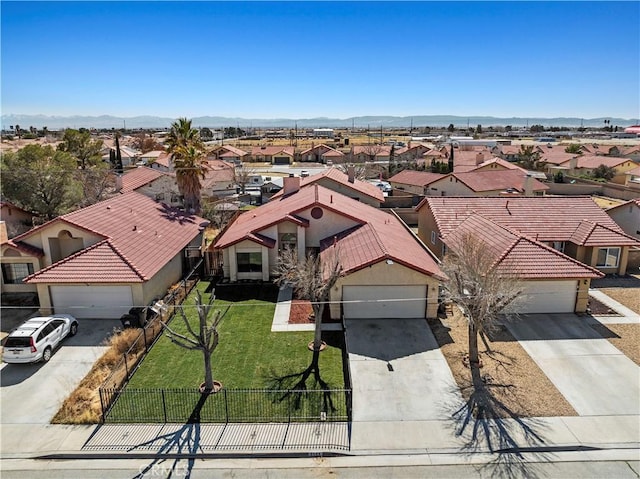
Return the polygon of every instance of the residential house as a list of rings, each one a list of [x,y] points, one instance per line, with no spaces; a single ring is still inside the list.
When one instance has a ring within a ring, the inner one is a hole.
[[[464,149],[455,149],[453,155],[454,167],[453,172],[462,172],[471,171],[484,162],[494,157],[492,153],[488,149],[481,147],[482,148]]]
[[[391,146],[385,145],[371,144],[373,145],[363,145],[353,146],[351,150],[351,157],[352,161],[360,163],[367,162],[388,162],[390,157]]]
[[[294,147],[272,146],[257,146],[252,148],[251,155],[251,160],[258,162],[267,162],[275,165],[290,164],[294,162],[295,154]]]
[[[419,236],[438,257],[442,257],[445,251],[442,239],[454,229],[470,214],[480,214],[486,218],[514,232],[543,243],[573,258],[606,274],[614,274],[625,275],[627,266],[629,247],[640,245],[638,241],[627,234],[589,197],[545,196],[541,197],[427,197],[417,206],[418,218]]]
[[[6,229],[9,233],[9,236],[13,236],[25,232],[33,226],[33,219],[36,215],[21,208],[7,201],[0,201],[0,221],[4,222]]]
[[[627,171],[626,170],[625,177],[625,186],[631,188],[640,189],[640,166]]]
[[[520,314],[533,313],[586,312],[588,303],[590,279],[602,277],[604,274],[535,239],[490,219],[477,212],[467,213],[452,229],[445,226],[446,220],[442,220],[443,228],[449,231],[441,238],[449,251],[457,252],[466,241],[477,241],[484,245],[482,252],[492,263],[492,271],[496,274],[514,281],[521,290],[520,295],[508,306],[507,311]]]
[[[512,170],[519,171],[523,174],[528,174],[527,170],[516,165],[499,157],[495,157],[495,158],[482,162],[470,171],[497,171]]]
[[[326,188],[374,207],[379,208],[381,204],[385,201],[383,192],[377,187],[369,182],[356,179],[352,167],[347,174],[336,168],[330,168],[300,180],[300,187],[304,187],[314,184],[318,184]],[[286,190],[281,190],[272,197],[274,199],[283,196]]]
[[[219,160],[208,160],[205,165],[206,169],[205,176],[202,182],[201,196],[210,200],[216,200],[230,196],[237,193],[237,189],[235,170],[234,165],[225,161]]]
[[[387,179],[393,189],[402,190],[417,196],[422,196],[426,195],[426,190],[430,184],[447,176],[443,174],[433,173],[424,171],[404,170]]]
[[[169,172],[173,171],[173,165],[171,159],[171,155],[167,152],[162,152],[162,154],[158,155],[154,161],[147,165],[152,168],[159,171],[165,172]]]
[[[173,207],[178,207],[183,205],[183,198],[180,194],[174,172],[166,172],[148,167],[138,167],[125,173],[117,179],[120,188],[120,192],[124,194],[135,191],[148,197],[158,202],[161,202]]]
[[[585,155],[595,155],[614,156],[618,156],[620,153],[620,149],[615,145],[609,145],[593,143],[594,144],[582,144],[581,148]]]
[[[615,171],[615,175],[610,181],[614,183],[625,184],[626,180],[626,172],[639,167],[634,161],[628,158],[623,158],[606,156],[592,155],[586,155],[573,158],[559,165],[564,169],[568,169],[569,173],[575,175],[591,175],[598,166],[603,165],[613,168]]]
[[[206,220],[158,203],[144,195],[136,192],[129,192],[59,217],[10,240],[0,246],[0,260],[3,272],[2,283],[3,291],[26,293],[37,291],[41,313],[68,313],[80,318],[118,318],[134,306],[146,306],[156,299],[163,296],[169,287],[183,277],[191,256],[199,256],[203,229],[207,224]]]
[[[313,162],[327,164],[339,163],[343,161],[346,155],[340,151],[323,144],[319,144],[305,150],[300,153],[300,159],[304,162]]]
[[[332,318],[420,318],[436,316],[439,284],[442,274],[434,257],[397,216],[355,200],[315,183],[300,189],[300,177],[288,177],[283,179],[285,194],[256,209],[241,214],[215,242],[212,247],[219,257],[223,276],[233,282],[243,280],[256,280],[269,281],[276,272],[279,251],[293,247],[301,260],[308,253],[319,254],[324,262],[337,256],[342,268],[342,276],[331,291],[330,314]]]
[[[504,160],[510,162],[515,162],[519,160],[520,146],[518,145],[497,145],[492,153]]]
[[[637,162],[640,162],[640,146],[629,146],[627,147],[620,147],[618,156],[624,157],[626,158],[630,158]]]
[[[606,212],[622,229],[628,235],[640,240],[640,198],[636,198],[606,210]]]
[[[507,195],[542,196],[549,187],[519,169],[501,169],[473,171],[462,173],[455,172],[447,175],[442,178],[432,182],[425,189],[424,194],[430,196],[496,196]]]
[[[404,162],[414,162],[418,160],[425,161],[425,154],[433,151],[437,154],[443,155],[442,153],[436,150],[431,150],[430,146],[422,143],[410,142],[408,147],[402,149],[395,153],[395,157],[397,161]],[[429,160],[430,163],[430,157]]]
[[[138,161],[140,157],[141,152],[133,148],[127,146],[121,145],[120,149],[123,167],[134,166]],[[102,156],[102,160],[106,162],[110,161],[110,154],[108,148]]]
[[[150,165],[159,159],[158,158],[166,154],[164,150],[154,150],[145,153],[141,153],[139,157],[139,161],[140,161],[145,165]]]
[[[229,145],[223,145],[214,149],[209,155],[208,159],[217,160],[222,160],[233,165],[237,166],[241,165],[243,161],[248,161],[250,157],[250,153],[243,150],[239,148]]]

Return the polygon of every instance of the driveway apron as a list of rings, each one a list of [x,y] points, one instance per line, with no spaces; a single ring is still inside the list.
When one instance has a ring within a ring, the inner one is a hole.
[[[346,321],[347,343],[352,380],[353,398],[353,421],[420,421],[450,418],[452,406],[461,404],[462,400],[451,372],[426,321],[422,319],[355,319]]]
[[[574,408],[580,416],[609,415],[636,415],[640,413],[640,367],[589,326],[587,319],[570,314],[539,314],[537,315],[526,315],[516,322],[508,322],[507,326],[513,335]]]

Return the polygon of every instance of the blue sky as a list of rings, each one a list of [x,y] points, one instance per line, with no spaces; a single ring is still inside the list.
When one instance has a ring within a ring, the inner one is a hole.
[[[640,114],[640,2],[353,2],[253,3],[243,2],[1,2],[2,114],[91,115],[223,116],[253,118],[348,117],[362,115],[430,115],[555,116],[639,118]]]

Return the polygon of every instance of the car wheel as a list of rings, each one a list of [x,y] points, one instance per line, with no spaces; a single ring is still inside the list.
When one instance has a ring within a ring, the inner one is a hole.
[[[51,358],[52,354],[52,350],[51,347],[46,347],[43,353],[42,359],[44,363],[48,362]]]
[[[75,336],[78,330],[78,324],[76,323],[72,323],[70,329],[69,336]]]

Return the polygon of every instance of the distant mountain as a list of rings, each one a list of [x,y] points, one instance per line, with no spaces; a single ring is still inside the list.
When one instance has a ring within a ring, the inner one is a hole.
[[[388,127],[445,127],[452,123],[457,127],[476,127],[479,123],[484,127],[509,125],[516,127],[539,124],[546,127],[555,126],[578,127],[595,127],[604,126],[604,119],[610,120],[611,125],[623,127],[635,124],[638,120],[606,117],[585,119],[574,117],[543,118],[535,117],[515,117],[471,116],[467,117],[446,115],[423,115],[419,116],[361,116],[342,119],[320,117],[304,119],[254,119],[211,116],[193,117],[194,126],[215,128],[237,126],[242,128],[253,127],[270,128],[283,127],[314,128],[327,127],[346,128],[350,127],[363,128]],[[51,130],[66,128],[126,128],[130,129],[145,128],[168,128],[175,119],[166,117],[147,116],[119,117],[105,115],[99,116],[55,116],[8,114],[1,117],[2,128],[7,129],[17,124],[24,128],[34,127],[41,128],[45,126]]]

